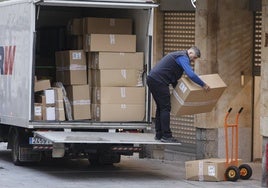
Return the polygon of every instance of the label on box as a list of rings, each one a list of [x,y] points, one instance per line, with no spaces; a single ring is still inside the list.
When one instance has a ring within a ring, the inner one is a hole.
[[[208,167],[208,175],[211,176],[215,176],[216,175],[216,171],[215,167],[216,166],[210,165]]]
[[[187,89],[186,85],[184,83],[180,83],[179,88],[182,92],[183,93],[185,93]]]
[[[82,59],[82,55],[81,52],[73,52],[72,55],[72,59],[74,60],[78,60]]]
[[[35,116],[41,116],[42,114],[42,106],[35,106],[34,109]]]

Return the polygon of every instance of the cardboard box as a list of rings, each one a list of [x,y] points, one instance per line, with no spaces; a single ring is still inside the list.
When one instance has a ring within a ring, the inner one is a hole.
[[[124,122],[131,121],[143,121],[145,117],[145,105],[143,104],[92,104],[92,111],[93,119],[96,121],[126,121]]]
[[[93,34],[91,33],[100,34],[132,34],[132,24],[133,24],[131,19],[115,18],[104,18],[90,17],[86,17],[88,18],[84,18],[84,33],[87,34]]]
[[[73,18],[75,19],[71,19],[68,23],[67,28],[68,34],[73,35],[83,35],[83,18]]]
[[[88,51],[95,52],[136,52],[136,35],[131,35],[113,34],[92,34],[88,35],[84,35],[84,49],[87,53]]]
[[[87,74],[86,59],[86,55],[84,51],[82,50],[72,50],[68,51],[60,51],[56,52],[55,57],[56,55],[56,64],[57,68],[56,77],[57,81],[61,82],[65,85],[72,85],[87,84]]]
[[[51,88],[50,80],[46,79],[47,80],[36,80],[35,82],[34,91],[36,92],[44,90]]]
[[[91,76],[92,81],[92,85],[95,87],[122,87],[139,86],[143,86],[142,73],[143,72],[139,70],[129,69],[123,69],[119,70],[92,70],[91,75],[92,73],[92,78]]]
[[[64,105],[63,96],[63,92],[61,88],[54,88],[55,92],[55,104],[56,110],[55,108],[56,112],[55,111],[56,115],[56,120],[61,121],[65,121],[65,112]]]
[[[93,90],[92,95],[92,99],[94,104],[117,104],[115,103],[124,104],[145,104],[145,87],[94,87]]]
[[[88,67],[94,69],[132,69],[143,70],[144,62],[144,53],[142,52],[131,53],[109,52],[93,52],[89,57],[88,63]]]
[[[224,158],[210,158],[212,159],[207,159],[190,161],[186,161],[185,164],[186,174],[186,178],[187,180],[204,181],[223,181],[226,179],[225,178],[224,174],[228,166],[226,166],[226,159]],[[242,160],[240,159],[238,159],[238,164],[239,166],[242,162]]]
[[[73,119],[75,120],[90,119],[91,119],[91,102],[90,98],[91,98],[89,91],[89,85],[75,85],[73,86],[67,86],[66,88],[66,92],[71,104],[72,110]]]
[[[38,120],[36,121],[42,120],[42,104],[40,103],[34,103],[34,120]]]
[[[184,115],[188,115],[201,113],[210,112],[214,107],[227,86],[223,81],[218,74],[212,74],[208,75],[203,75],[199,77],[212,88],[208,92],[193,82],[188,78],[184,77],[179,80],[178,83],[171,96],[171,113],[176,116]]]

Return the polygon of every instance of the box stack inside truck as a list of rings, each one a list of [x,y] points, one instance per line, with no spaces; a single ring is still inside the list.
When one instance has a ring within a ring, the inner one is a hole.
[[[49,81],[38,79],[35,83],[35,120],[54,120],[58,121],[73,120],[113,121],[143,121],[145,113],[145,88],[143,84],[144,52],[136,52],[136,36],[133,32],[133,20],[122,18],[85,17],[70,19],[66,27],[66,45],[64,50],[55,50],[55,77]],[[54,93],[54,103],[48,106],[46,102],[46,93],[49,91]],[[51,115],[47,118],[47,111],[48,107],[54,107]],[[48,84],[42,86],[38,86],[43,82]],[[71,111],[67,109],[69,102]],[[67,116],[71,114],[71,117]]]

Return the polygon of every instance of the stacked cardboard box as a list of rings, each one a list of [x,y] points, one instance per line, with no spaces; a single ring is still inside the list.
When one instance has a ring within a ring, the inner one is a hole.
[[[86,59],[86,55],[84,51],[82,50],[71,50],[67,51],[60,51],[56,52],[55,56],[56,58],[56,65],[57,69],[56,76],[56,80],[63,83],[65,85],[70,85],[87,84],[87,74]]]
[[[133,24],[131,19],[116,18],[103,18],[87,17],[82,19],[83,41],[83,48],[86,53],[87,51],[88,73],[88,81],[93,96],[92,113],[92,119],[99,121],[140,121],[144,119],[145,104],[145,89],[142,82],[143,58],[143,53],[136,52],[136,36],[132,34],[132,26]],[[76,20],[73,25],[78,23],[80,21]],[[80,32],[74,31],[72,32],[77,34]]]
[[[65,87],[67,88],[66,89],[67,95],[70,101],[72,109],[72,113],[73,117],[74,120],[91,119],[91,105],[89,85],[70,85]]]
[[[62,83],[66,89],[67,96],[71,104],[73,120],[89,119],[91,118],[90,105],[90,99],[89,86],[87,83],[87,70],[86,55],[83,50],[70,50],[66,51],[60,51],[56,52],[56,61],[57,71],[56,78],[57,76],[57,81]],[[80,102],[85,101],[87,102]]]
[[[38,103],[35,106],[35,114],[39,120],[56,120],[55,111],[55,90],[51,88],[52,89],[47,89],[43,91],[43,92],[38,95],[36,95],[36,99],[34,100]],[[41,106],[41,110],[40,108]]]

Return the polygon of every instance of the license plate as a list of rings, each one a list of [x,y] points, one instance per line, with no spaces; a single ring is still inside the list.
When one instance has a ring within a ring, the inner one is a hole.
[[[42,138],[34,137],[30,137],[29,140],[29,144],[36,145],[52,145],[52,142]]]

